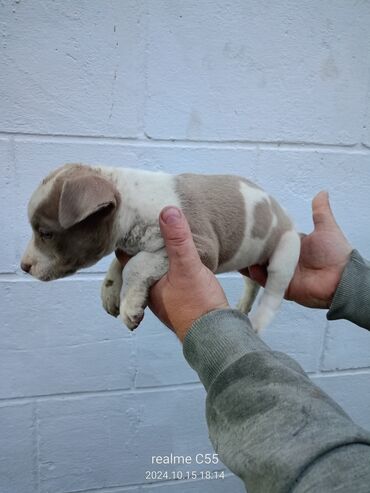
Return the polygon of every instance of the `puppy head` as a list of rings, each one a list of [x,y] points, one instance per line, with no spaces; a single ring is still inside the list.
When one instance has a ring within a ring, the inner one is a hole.
[[[80,268],[91,266],[114,249],[114,222],[120,201],[119,193],[113,184],[101,175],[99,171],[87,166],[72,164],[59,168],[45,178],[33,194],[30,200],[28,208],[28,214],[33,233],[31,240],[23,256],[21,264],[22,269],[38,279],[46,281],[56,279],[73,273]]]

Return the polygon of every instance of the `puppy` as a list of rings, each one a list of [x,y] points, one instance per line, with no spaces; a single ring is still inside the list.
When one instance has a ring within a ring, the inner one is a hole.
[[[117,259],[113,260],[103,284],[101,294],[104,308],[111,315],[120,317],[130,330],[135,329],[143,318],[150,286],[168,271],[168,261],[158,219],[163,206],[173,205],[182,209],[189,223],[197,250],[203,263],[215,273],[240,270],[255,264],[267,264],[268,275],[266,285],[258,305],[250,317],[254,329],[258,332],[269,324],[278,309],[297,265],[300,249],[300,239],[290,219],[276,201],[260,188],[245,178],[227,175],[170,174],[126,168],[111,168],[73,164],[60,167],[46,177],[33,194],[27,212],[34,233],[22,259],[21,268],[40,280],[48,281],[60,278],[92,265],[118,248],[132,256],[123,271]],[[238,308],[245,313],[249,312],[258,290],[256,284],[245,277],[246,287]]]

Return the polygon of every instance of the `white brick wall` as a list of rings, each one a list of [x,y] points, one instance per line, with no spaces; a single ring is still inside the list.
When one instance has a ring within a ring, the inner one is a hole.
[[[223,481],[151,483],[145,480],[144,471],[150,468],[149,456],[171,453],[190,455],[211,450],[204,417],[204,393],[195,373],[184,362],[178,340],[147,312],[143,326],[132,336],[117,321],[105,315],[99,301],[100,284],[107,260],[70,279],[47,284],[32,281],[20,272],[19,260],[30,232],[25,211],[29,195],[42,177],[60,163],[75,161],[171,171],[228,172],[251,177],[269,190],[289,209],[301,231],[311,231],[310,199],[321,189],[329,189],[335,214],[351,242],[366,256],[370,258],[370,124],[370,2],[354,0],[305,1],[217,0],[190,1],[170,0],[45,0],[4,0],[0,2],[0,203],[2,236],[0,262],[1,343],[0,348],[0,493],[96,493],[243,492],[240,482],[232,476]],[[327,323],[324,313],[286,303],[264,339],[274,348],[290,353],[362,426],[370,428],[370,334],[346,322]],[[236,275],[225,275],[221,280],[232,303],[236,301],[242,284]]]

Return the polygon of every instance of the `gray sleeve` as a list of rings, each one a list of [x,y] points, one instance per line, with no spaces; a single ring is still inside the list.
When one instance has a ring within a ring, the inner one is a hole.
[[[363,259],[357,250],[353,250],[349,260],[343,272],[340,282],[336,291],[331,305],[327,315],[327,320],[346,319],[362,327],[370,330],[370,263]]]
[[[243,480],[248,493],[301,493],[310,491],[361,493],[366,491],[370,483],[370,467],[364,467],[364,462],[370,463],[370,434],[355,425],[339,406],[309,380],[302,369],[293,359],[282,353],[272,351],[254,332],[247,317],[234,309],[213,311],[194,322],[184,341],[184,354],[188,362],[197,372],[207,391],[206,414],[210,437],[215,450],[226,465]],[[343,489],[335,489],[338,476],[343,482]],[[360,469],[354,477],[348,470],[356,467]],[[348,471],[341,478],[342,469]]]

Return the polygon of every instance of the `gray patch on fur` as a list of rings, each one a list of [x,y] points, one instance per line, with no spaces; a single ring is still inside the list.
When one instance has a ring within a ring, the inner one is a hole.
[[[88,217],[97,212],[108,208],[115,209],[118,204],[119,196],[118,192],[111,182],[95,173],[90,171],[84,173],[80,172],[71,179],[65,179],[63,185],[60,197],[58,216],[59,222],[63,228],[68,229],[84,220]]]
[[[235,255],[242,243],[244,237],[246,221],[246,215],[244,199],[240,190],[240,179],[234,176],[226,175],[211,175],[181,174],[176,177],[176,190],[180,199],[182,209],[189,223],[197,249],[203,263],[213,271],[217,270],[218,266],[228,261]]]
[[[271,206],[267,200],[268,199],[264,199],[255,205],[253,213],[254,213],[254,224],[252,229],[251,234],[253,238],[257,238],[264,239],[268,233],[270,229],[272,223],[273,217],[271,209]]]

